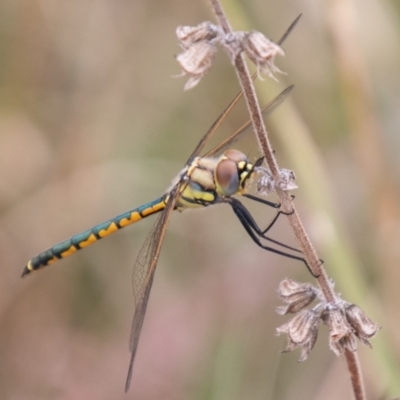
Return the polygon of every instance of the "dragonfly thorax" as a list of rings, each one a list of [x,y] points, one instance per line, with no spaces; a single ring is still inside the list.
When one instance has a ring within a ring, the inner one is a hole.
[[[223,155],[218,158],[204,157],[196,157],[188,168],[178,203],[178,208],[195,207],[202,207],[217,203],[224,197],[231,196],[235,194],[243,194],[246,188],[246,183],[252,174],[255,166],[249,162],[246,156],[242,152],[232,149],[226,151]]]

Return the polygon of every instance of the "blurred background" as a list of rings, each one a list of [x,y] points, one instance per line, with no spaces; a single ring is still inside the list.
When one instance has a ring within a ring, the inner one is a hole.
[[[281,304],[275,291],[283,277],[313,282],[303,264],[260,250],[249,238],[228,206],[174,214],[161,254],[143,328],[129,393],[123,391],[129,360],[128,344],[133,305],[131,277],[134,260],[155,218],[146,219],[22,281],[19,276],[27,260],[61,240],[162,195],[204,133],[240,88],[225,52],[220,51],[212,70],[197,87],[187,93],[174,56],[180,52],[175,33],[177,25],[194,25],[215,18],[207,1],[81,0],[0,0],[0,399],[352,399],[344,362],[328,350],[327,328],[321,327],[316,346],[306,362],[298,364],[299,352],[281,354],[287,339],[275,336],[275,329],[288,320],[273,311]],[[286,56],[275,62],[287,74],[256,83],[264,105],[290,83],[296,86],[290,98],[266,121],[280,166],[297,172],[296,206],[338,290],[347,301],[358,304],[383,328],[372,341],[373,351],[360,344],[359,353],[369,398],[386,399],[399,396],[400,326],[400,248],[399,199],[400,177],[400,93],[400,7],[397,1],[380,1],[233,0],[223,2],[234,29],[257,29],[276,42],[300,12],[304,16],[283,46]],[[216,143],[248,119],[246,110],[242,102],[219,128]],[[275,216],[271,209],[245,202],[262,227]],[[284,217],[274,229],[272,237],[296,245]],[[254,159],[260,154],[251,134],[236,146]]]

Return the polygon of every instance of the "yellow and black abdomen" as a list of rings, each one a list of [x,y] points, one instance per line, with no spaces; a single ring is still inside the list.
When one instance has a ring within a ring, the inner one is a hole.
[[[126,226],[138,221],[148,216],[163,210],[166,205],[165,195],[157,199],[142,206],[127,212],[100,224],[90,229],[71,237],[71,238],[61,242],[42,252],[28,262],[23,271],[22,276],[39,269],[52,264],[58,260],[73,254],[77,251],[88,246]]]

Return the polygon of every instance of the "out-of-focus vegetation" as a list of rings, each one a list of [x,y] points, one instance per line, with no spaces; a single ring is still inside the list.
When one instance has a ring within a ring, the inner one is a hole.
[[[0,399],[8,399],[320,399],[349,399],[350,389],[344,364],[327,349],[326,329],[322,329],[316,346],[306,363],[297,364],[298,353],[280,354],[286,343],[274,335],[275,328],[286,320],[273,311],[280,304],[275,291],[282,277],[310,280],[304,265],[264,252],[253,244],[227,206],[174,215],[160,259],[139,346],[130,393],[122,394],[129,359],[128,342],[132,311],[131,274],[134,261],[153,220],[138,223],[41,272],[20,281],[19,276],[28,259],[62,239],[161,195],[208,127],[238,91],[235,75],[223,51],[219,53],[215,66],[197,88],[183,93],[184,78],[174,79],[180,72],[173,56],[180,51],[173,31],[179,25],[192,25],[214,18],[206,1],[175,1],[1,0],[0,9]],[[342,297],[363,307],[384,328],[373,341],[373,351],[360,345],[359,353],[370,399],[397,394],[393,376],[399,376],[400,233],[399,212],[400,89],[399,8],[396,2],[365,0],[361,2],[271,1],[253,0],[224,4],[235,29],[258,29],[276,41],[300,12],[304,17],[283,46],[287,55],[276,63],[288,75],[279,75],[279,83],[268,80],[256,84],[265,103],[290,83],[297,85],[291,97],[269,120],[268,124],[279,165],[296,171],[300,188],[296,195],[296,205]],[[243,103],[231,114],[219,133],[221,139],[247,119]],[[248,204],[262,226],[274,216],[271,210]],[[283,218],[273,236],[294,244],[290,231]],[[258,156],[255,141],[251,136],[237,145],[247,154]]]

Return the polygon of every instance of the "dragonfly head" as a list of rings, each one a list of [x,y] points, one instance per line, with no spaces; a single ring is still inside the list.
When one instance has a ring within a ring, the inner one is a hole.
[[[249,162],[247,156],[238,150],[230,149],[225,151],[218,162],[215,171],[215,179],[217,192],[224,196],[230,196],[234,194],[240,194],[244,192],[246,183],[252,174],[255,166]]]

